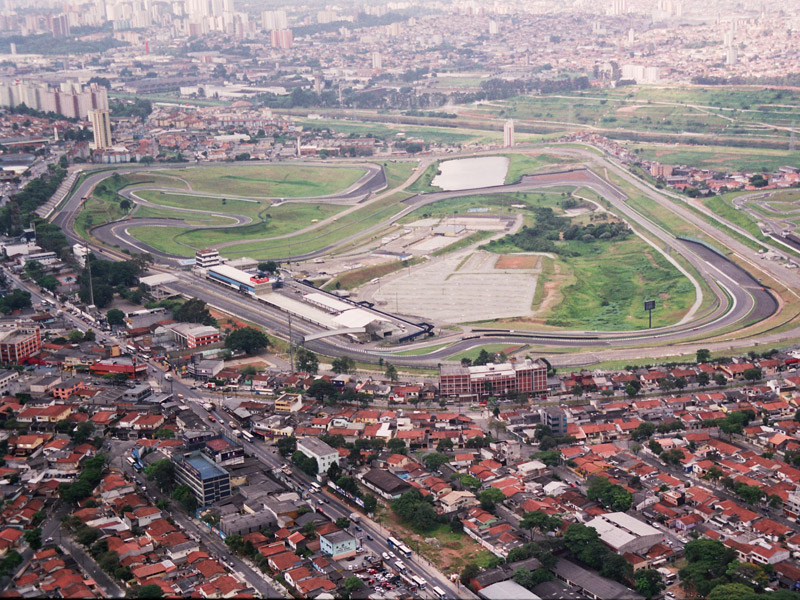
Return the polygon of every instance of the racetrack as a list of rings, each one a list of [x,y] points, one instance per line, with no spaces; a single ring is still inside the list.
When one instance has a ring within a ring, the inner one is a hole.
[[[416,195],[404,201],[404,207],[382,222],[332,243],[315,252],[299,255],[288,254],[283,260],[300,260],[323,255],[338,247],[382,229],[421,207],[445,199],[476,194],[529,192],[549,187],[568,186],[589,188],[602,196],[636,229],[642,229],[688,261],[706,282],[716,298],[709,308],[691,315],[691,319],[666,327],[644,331],[594,332],[529,332],[474,329],[463,334],[461,339],[448,347],[418,356],[390,356],[393,364],[411,366],[430,366],[468,349],[489,344],[523,344],[569,348],[611,348],[637,345],[668,346],[689,339],[705,339],[717,336],[720,332],[741,329],[770,317],[778,311],[779,304],[774,295],[742,268],[704,245],[692,241],[678,239],[643,217],[626,204],[626,195],[618,188],[590,170],[584,168],[540,175],[524,176],[518,184],[479,189]],[[135,223],[127,220],[94,228],[91,234],[108,246],[117,245],[135,253],[149,251],[163,264],[174,265],[177,257],[147,248],[128,233]],[[308,348],[331,356],[350,355],[361,360],[378,360],[398,348],[354,347],[338,337],[309,342]],[[251,312],[248,298],[237,298],[235,303],[228,301],[231,310],[280,334],[286,331],[285,319],[273,313],[267,314],[254,301]],[[111,175],[111,171],[89,178],[55,216],[54,222],[61,224],[68,236],[77,239],[71,226],[80,198],[99,181]],[[224,296],[198,279],[195,285],[188,276],[183,276],[180,289],[224,309]],[[138,219],[137,225],[174,227],[184,222],[179,219]],[[425,344],[411,344],[402,349],[422,348]],[[291,236],[287,236],[287,249],[291,248]]]

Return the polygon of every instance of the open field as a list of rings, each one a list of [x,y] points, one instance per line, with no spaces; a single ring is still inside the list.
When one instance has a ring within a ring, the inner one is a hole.
[[[483,346],[474,348],[463,352],[458,353],[448,357],[448,361],[459,361],[465,358],[472,360],[474,360],[478,357],[482,350],[484,350],[490,354],[502,352],[508,349],[509,345],[507,344],[488,344]]]
[[[408,160],[406,161],[381,161],[375,163],[383,166],[387,181],[387,189],[391,189],[398,186],[407,180],[418,166],[419,160]]]
[[[607,90],[589,90],[558,95],[526,96],[514,98],[470,109],[474,113],[487,113],[499,116],[528,120],[636,131],[707,134],[734,137],[755,137],[787,140],[789,132],[776,128],[787,127],[800,118],[800,93],[775,89],[714,86],[710,87],[680,86],[665,87],[639,85]]]
[[[441,188],[431,185],[432,180],[436,177],[439,171],[439,161],[435,161],[427,167],[417,180],[412,183],[407,189],[409,192],[420,193],[424,193],[436,191],[441,191]]]
[[[342,119],[312,120],[297,118],[296,121],[308,129],[327,129],[346,134],[356,133],[360,135],[370,136],[394,142],[398,133],[405,133],[406,139],[417,138],[427,143],[433,143],[449,145],[459,145],[493,143],[501,142],[503,138],[502,130],[490,131],[457,127],[457,120],[453,119],[453,127],[440,127],[369,121],[367,116],[363,116],[363,121],[358,117],[346,120]]]
[[[800,152],[789,152],[781,150],[742,148],[723,146],[707,146],[630,143],[627,147],[644,160],[658,161],[665,164],[678,165],[685,165],[725,172],[753,172],[772,171],[784,165],[794,165],[800,163]]]
[[[88,235],[88,230],[95,226],[120,219],[126,215],[127,211],[122,210],[117,202],[108,202],[92,197],[86,202],[85,207],[76,218],[74,224],[75,231],[82,237],[86,238]]]

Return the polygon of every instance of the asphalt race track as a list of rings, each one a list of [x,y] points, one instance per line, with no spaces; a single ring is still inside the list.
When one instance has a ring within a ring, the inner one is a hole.
[[[433,366],[453,355],[475,347],[489,344],[530,345],[572,348],[614,348],[646,343],[650,346],[675,344],[682,340],[711,338],[721,332],[744,328],[774,315],[780,307],[776,297],[745,270],[705,244],[675,237],[637,213],[626,204],[626,194],[588,168],[578,168],[559,172],[525,176],[516,184],[471,190],[419,194],[404,200],[405,207],[382,222],[312,253],[296,256],[289,254],[281,260],[302,260],[326,254],[336,247],[381,229],[423,206],[446,199],[477,194],[529,192],[549,187],[565,186],[586,187],[603,196],[631,226],[657,238],[692,265],[712,290],[715,299],[710,307],[698,312],[687,322],[650,330],[607,332],[580,331],[558,332],[513,331],[475,328],[449,346],[427,354],[412,356],[391,356],[391,363],[404,366]],[[229,291],[212,286],[194,276],[182,275],[177,291],[203,299],[211,305],[248,319],[283,337],[289,337],[285,314],[265,309],[264,305],[245,296],[231,297]],[[135,226],[187,226],[181,219],[137,219],[128,219],[95,227],[91,233],[107,247],[93,248],[98,255],[118,260],[127,258],[109,247],[127,248],[132,253],[149,252],[171,271],[179,257],[156,251],[131,236],[128,230]],[[340,336],[307,342],[306,347],[329,356],[348,355],[363,361],[385,357],[398,348],[381,348],[351,344]],[[99,181],[113,175],[113,170],[89,176],[53,217],[53,222],[62,226],[65,234],[76,243],[80,241],[73,228],[73,222],[80,208],[80,202]],[[377,167],[344,193],[348,202],[359,202],[386,184],[384,169]],[[224,227],[245,225],[241,219]],[[287,239],[287,250],[291,249],[291,240]]]

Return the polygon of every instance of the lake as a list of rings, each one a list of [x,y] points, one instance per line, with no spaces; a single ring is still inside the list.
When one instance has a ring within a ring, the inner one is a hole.
[[[440,163],[439,168],[439,173],[432,181],[431,185],[446,191],[453,191],[504,185],[509,165],[509,159],[505,157],[477,157],[451,160]]]

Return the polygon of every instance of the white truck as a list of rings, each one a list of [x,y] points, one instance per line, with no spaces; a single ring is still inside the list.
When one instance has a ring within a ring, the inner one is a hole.
[[[173,376],[171,373],[167,373],[164,375],[164,379],[167,381],[171,381],[173,380]]]
[[[351,513],[349,516],[350,521],[356,523],[360,523],[360,515],[357,513]]]

